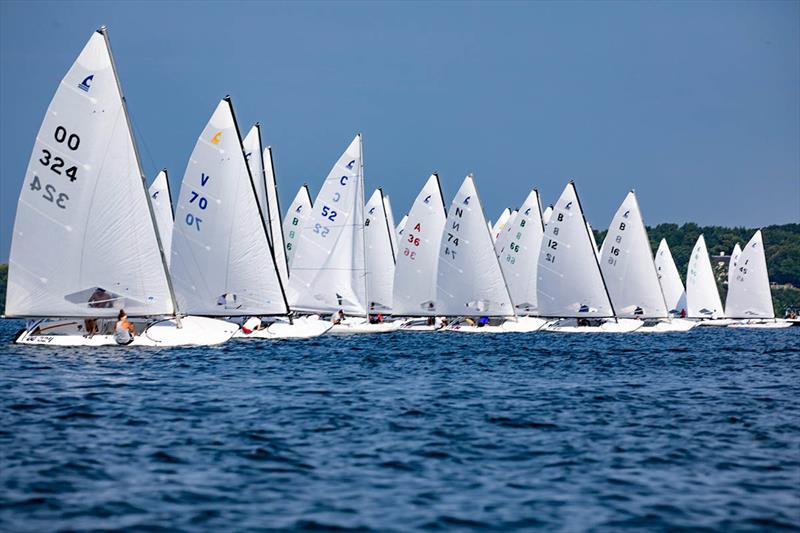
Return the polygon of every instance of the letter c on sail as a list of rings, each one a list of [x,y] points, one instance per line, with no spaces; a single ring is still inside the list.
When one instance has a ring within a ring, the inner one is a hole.
[[[344,187],[349,179],[348,176],[342,176],[340,179],[340,184]]]
[[[355,162],[355,160],[351,160],[346,166],[348,169],[352,169]]]
[[[471,198],[471,196],[467,196],[464,200],[463,203],[464,205],[468,205]]]

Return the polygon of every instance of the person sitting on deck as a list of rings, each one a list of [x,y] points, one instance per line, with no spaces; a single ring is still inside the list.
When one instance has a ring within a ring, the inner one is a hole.
[[[90,308],[111,308],[113,305],[112,296],[106,292],[102,287],[97,287],[89,298],[88,303]],[[95,318],[89,318],[84,321],[86,332],[85,336],[90,338],[98,332],[97,319]]]
[[[332,316],[331,321],[334,325],[337,325],[342,324],[345,319],[345,314],[341,308],[339,311]]]
[[[114,332],[114,338],[118,345],[127,345],[132,343],[136,334],[135,326],[127,320],[127,316],[124,310],[119,310],[118,319],[115,325]]]
[[[369,323],[372,324],[378,324],[383,322],[383,318],[381,313],[376,313],[378,314],[370,315],[369,318]]]
[[[260,318],[258,317],[252,317],[245,321],[241,328],[243,333],[248,334],[261,330],[265,329]]]
[[[483,327],[489,324],[489,320],[488,316],[481,316],[478,321],[477,326],[478,327]]]
[[[465,320],[466,324],[470,326],[476,326],[476,321],[471,317],[467,317]]]

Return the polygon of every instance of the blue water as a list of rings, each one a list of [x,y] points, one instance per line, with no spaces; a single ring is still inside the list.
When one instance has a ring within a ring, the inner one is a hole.
[[[0,530],[52,531],[109,528],[200,530],[499,530],[528,529],[578,531],[702,529],[718,531],[800,529],[800,328],[776,331],[699,329],[686,334],[591,336],[547,334],[518,335],[410,334],[341,338],[327,337],[301,342],[231,342],[219,348],[64,350],[9,345],[18,323],[0,323]]]

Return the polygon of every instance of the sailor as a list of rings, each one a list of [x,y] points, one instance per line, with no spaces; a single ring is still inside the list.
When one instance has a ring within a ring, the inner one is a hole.
[[[113,305],[112,296],[105,291],[102,287],[96,287],[88,301],[90,308],[111,308]],[[85,319],[86,338],[87,337],[91,338],[94,334],[98,332],[97,322],[96,318]]]
[[[345,315],[342,309],[339,310],[339,311],[332,316],[331,321],[334,325],[338,325],[342,323],[345,319]]]
[[[115,325],[114,332],[114,338],[118,345],[128,345],[132,343],[136,334],[135,326],[127,320],[127,316],[124,310],[119,310],[118,319]]]
[[[478,327],[483,327],[489,324],[489,320],[488,316],[481,316],[478,321],[477,326]]]
[[[244,334],[249,334],[261,330],[265,329],[259,317],[252,317],[245,321],[241,328]]]

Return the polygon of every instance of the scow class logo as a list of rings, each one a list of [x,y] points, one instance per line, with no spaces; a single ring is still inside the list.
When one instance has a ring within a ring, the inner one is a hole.
[[[471,198],[471,196],[467,196],[464,200],[463,203],[464,205],[468,205]]]
[[[429,204],[430,202],[431,195],[429,195],[424,199],[424,203],[426,204]]]
[[[222,133],[223,132],[219,131],[212,137],[211,142],[211,143],[215,145],[219,144]]]
[[[352,160],[346,165],[346,169],[347,168],[352,170],[354,163],[355,165],[356,160]]]
[[[572,200],[565,205],[565,209],[568,210],[570,210],[572,206]]]
[[[152,194],[152,198],[156,200],[161,191],[156,191]]]
[[[93,80],[94,75],[92,74],[84,78],[78,86],[78,88],[86,92],[90,90],[91,86],[90,84]]]
[[[249,163],[249,158],[251,157],[252,153],[253,152],[248,152],[245,154],[245,158]]]
[[[629,210],[627,211],[623,214],[623,218],[625,218],[625,219],[629,218],[629,214],[630,212]]]

